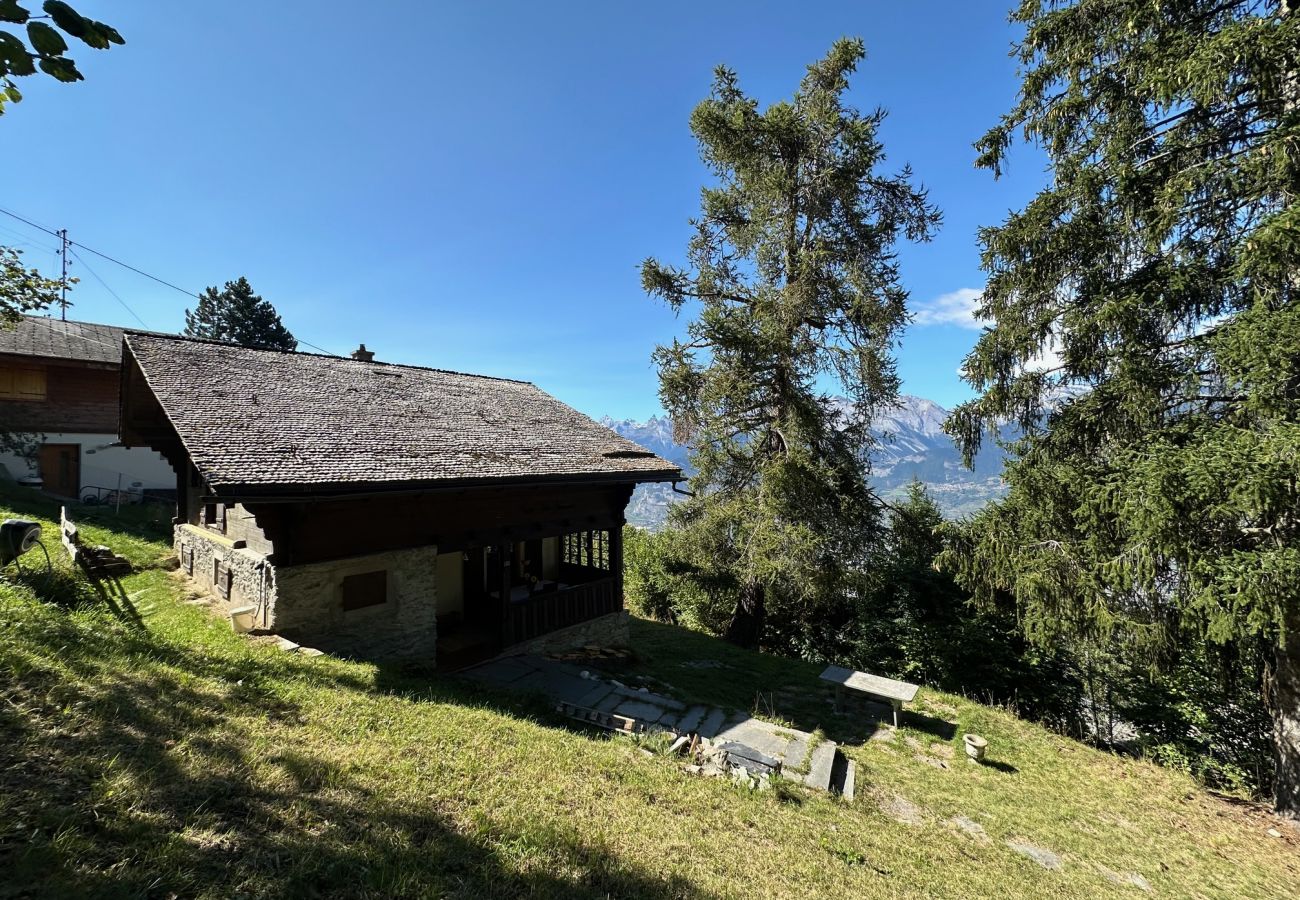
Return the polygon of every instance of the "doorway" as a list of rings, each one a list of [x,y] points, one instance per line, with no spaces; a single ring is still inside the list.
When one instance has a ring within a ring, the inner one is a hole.
[[[59,496],[78,499],[80,491],[80,452],[81,448],[79,444],[42,444],[39,453],[40,471],[45,491]]]

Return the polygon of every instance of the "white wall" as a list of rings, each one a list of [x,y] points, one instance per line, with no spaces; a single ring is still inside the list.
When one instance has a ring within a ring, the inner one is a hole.
[[[111,489],[117,489],[119,473],[123,489],[129,488],[132,482],[140,481],[143,489],[176,490],[176,477],[169,463],[159,454],[147,448],[110,447],[119,440],[116,434],[85,434],[45,433],[42,442],[52,444],[78,444],[82,447],[80,455],[81,483],[83,488],[93,485]],[[12,478],[17,479],[33,473],[25,461],[11,454],[0,453],[0,466],[4,467]]]

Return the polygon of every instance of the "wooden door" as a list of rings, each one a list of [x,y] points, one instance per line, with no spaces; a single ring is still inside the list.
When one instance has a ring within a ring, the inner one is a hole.
[[[80,444],[43,444],[40,449],[39,462],[44,491],[64,497],[78,498],[80,489]]]

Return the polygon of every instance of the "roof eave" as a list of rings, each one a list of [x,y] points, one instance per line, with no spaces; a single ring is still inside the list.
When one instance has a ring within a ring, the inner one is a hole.
[[[469,478],[420,481],[257,484],[209,483],[215,496],[238,501],[275,502],[306,502],[407,494],[418,494],[483,488],[533,486],[604,486],[675,482],[685,480],[685,476],[679,468],[640,472],[588,473],[574,475],[524,476],[501,478]]]

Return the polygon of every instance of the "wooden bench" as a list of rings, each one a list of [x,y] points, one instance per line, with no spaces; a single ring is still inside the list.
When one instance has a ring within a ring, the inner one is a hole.
[[[919,690],[919,686],[837,666],[831,664],[821,673],[820,678],[836,684],[836,712],[840,711],[845,688],[853,690],[888,702],[893,710],[893,720],[896,728],[899,724],[899,717],[903,703],[912,702]]]

